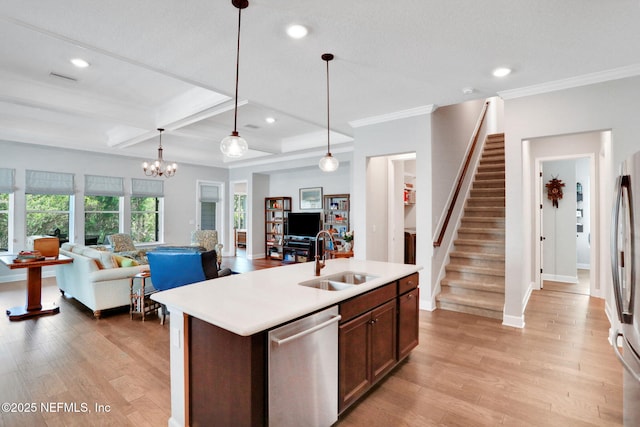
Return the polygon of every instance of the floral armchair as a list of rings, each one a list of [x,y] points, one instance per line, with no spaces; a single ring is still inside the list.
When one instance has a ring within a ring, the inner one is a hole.
[[[222,251],[223,245],[218,242],[218,235],[217,230],[194,230],[191,234],[191,245],[204,247],[208,251],[215,250],[217,255],[217,261],[219,267],[222,261]]]
[[[112,252],[131,258],[142,264],[148,264],[145,250],[141,250],[135,247],[132,237],[128,234],[119,233],[106,236],[106,240],[111,247]]]

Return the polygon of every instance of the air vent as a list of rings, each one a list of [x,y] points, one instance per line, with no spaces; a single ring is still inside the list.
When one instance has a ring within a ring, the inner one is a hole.
[[[54,72],[50,72],[49,76],[63,79],[69,81],[77,82],[79,80],[73,77],[60,74]]]
[[[243,127],[247,128],[254,129],[259,129],[259,126],[257,126],[252,124],[248,124]]]

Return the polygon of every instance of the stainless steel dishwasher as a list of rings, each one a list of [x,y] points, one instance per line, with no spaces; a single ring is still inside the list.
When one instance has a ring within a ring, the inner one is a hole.
[[[305,426],[328,427],[337,421],[338,409],[338,323],[340,319],[338,307],[335,306],[295,321],[268,332],[268,418],[270,427]]]

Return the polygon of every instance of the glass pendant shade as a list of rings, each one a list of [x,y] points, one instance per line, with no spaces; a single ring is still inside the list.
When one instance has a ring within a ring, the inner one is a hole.
[[[246,153],[248,149],[248,145],[245,139],[240,136],[235,130],[232,134],[226,137],[221,141],[220,148],[223,154],[229,157],[235,158],[236,157],[240,157]]]
[[[330,154],[332,153],[327,153],[327,155],[320,159],[319,163],[319,167],[322,171],[327,172],[332,172],[338,169],[339,163],[338,159],[337,159]]]

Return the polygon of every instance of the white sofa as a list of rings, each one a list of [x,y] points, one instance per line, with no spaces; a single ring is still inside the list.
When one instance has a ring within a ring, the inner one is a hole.
[[[60,253],[74,259],[73,263],[56,266],[56,281],[61,292],[67,296],[71,296],[93,311],[95,317],[99,318],[103,310],[130,305],[130,278],[140,272],[149,270],[149,265],[139,265],[120,267],[118,263],[118,257],[111,252],[103,251],[87,246],[64,243],[60,249]],[[152,283],[147,278],[146,287]]]

